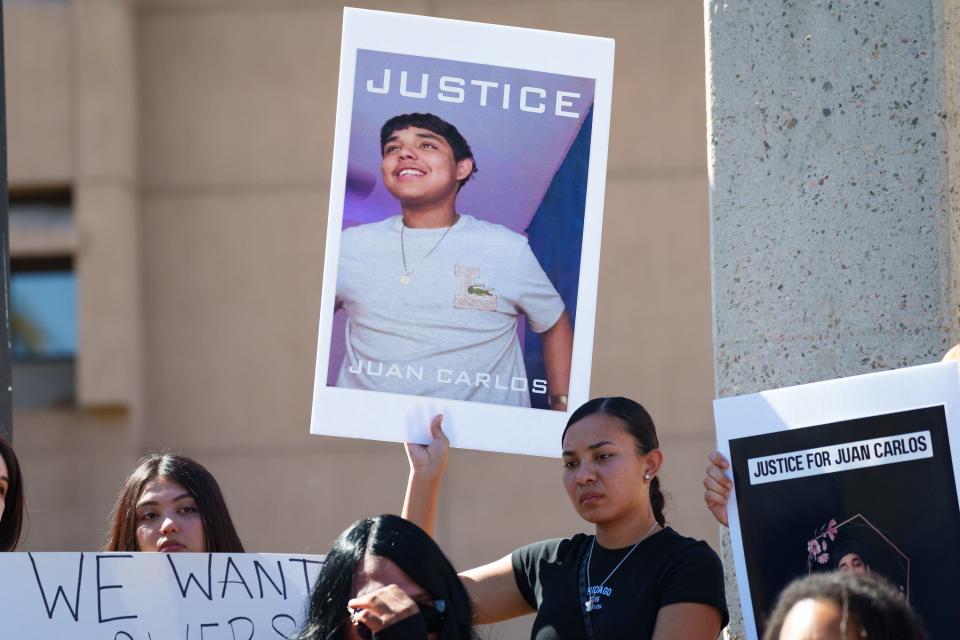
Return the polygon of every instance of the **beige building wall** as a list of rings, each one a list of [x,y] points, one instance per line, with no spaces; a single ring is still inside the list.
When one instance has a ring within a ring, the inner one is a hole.
[[[11,189],[70,186],[74,195],[80,304],[79,407],[15,413],[14,433],[28,483],[30,530],[24,549],[91,549],[99,546],[113,497],[125,474],[144,451],[166,448],[185,452],[206,464],[220,480],[248,550],[322,552],[343,528],[360,516],[399,510],[407,466],[400,445],[308,436],[336,94],[341,4],[300,0],[81,0],[61,2],[4,1]],[[645,403],[658,424],[665,456],[664,487],[669,492],[667,517],[678,530],[717,543],[717,528],[702,504],[701,472],[712,443],[712,372],[702,4],[694,0],[488,0],[357,2],[359,6],[612,37],[618,42],[592,391],[594,395],[626,394]],[[438,538],[460,568],[495,559],[524,543],[585,529],[563,496],[558,460],[455,450],[443,493]],[[525,638],[524,622],[489,632],[488,637]]]

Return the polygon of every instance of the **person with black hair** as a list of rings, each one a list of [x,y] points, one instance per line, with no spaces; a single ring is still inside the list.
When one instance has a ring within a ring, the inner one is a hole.
[[[26,513],[23,482],[18,459],[12,447],[0,436],[0,551],[14,551],[18,545],[22,532],[24,518]]]
[[[395,515],[383,515],[357,521],[341,534],[328,553],[309,600],[306,621],[296,640],[420,640],[469,640],[474,637],[472,630],[472,613],[469,598],[453,567],[433,540],[416,525]]]
[[[864,558],[864,554],[859,544],[854,540],[844,541],[837,545],[833,552],[836,570],[841,572],[864,573],[871,573],[871,568]]]
[[[432,113],[411,113],[391,117],[380,132],[381,172],[384,187],[399,201],[400,215],[346,229],[341,235],[335,308],[346,311],[345,354],[336,378],[337,387],[524,406],[531,406],[531,392],[548,398],[552,409],[566,410],[572,348],[572,329],[563,301],[533,253],[526,237],[509,229],[457,211],[457,195],[478,169],[471,148],[457,128]],[[547,380],[528,380],[517,330],[521,314],[534,332],[540,334]]]
[[[571,538],[547,540],[519,548],[505,558],[460,574],[473,600],[477,623],[488,623],[536,612],[531,637],[535,640],[612,638],[713,640],[728,622],[722,565],[717,555],[705,542],[687,538],[667,526],[663,513],[665,503],[658,476],[664,459],[651,417],[639,403],[621,397],[591,399],[571,415],[562,436],[563,484],[577,514],[595,526],[595,535],[577,534]],[[406,445],[411,471],[403,513],[430,532],[436,515],[436,501],[449,447],[438,416],[431,425],[432,439],[430,445]]]
[[[213,475],[199,463],[183,455],[168,453],[154,453],[144,457],[125,481],[109,517],[111,524],[104,551],[212,552],[241,553],[245,550],[236,530],[220,488]]]
[[[791,583],[781,594],[766,626],[763,640],[850,640],[862,638],[873,640],[926,640],[926,635],[921,620],[900,592],[883,578],[875,574],[846,572],[814,573]]]

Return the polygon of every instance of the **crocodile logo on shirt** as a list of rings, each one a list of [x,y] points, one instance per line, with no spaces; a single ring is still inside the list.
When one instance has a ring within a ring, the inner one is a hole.
[[[481,284],[475,284],[477,285],[472,285],[467,288],[467,293],[471,295],[484,296],[493,296],[493,289]]]
[[[459,294],[454,297],[454,308],[486,311],[496,311],[498,298],[493,287],[477,282],[480,274],[480,267],[474,266],[456,265],[454,271],[459,280]]]

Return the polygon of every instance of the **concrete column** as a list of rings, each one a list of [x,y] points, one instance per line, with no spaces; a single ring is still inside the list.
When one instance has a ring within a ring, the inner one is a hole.
[[[81,0],[72,3],[73,57],[76,99],[74,205],[81,245],[76,255],[79,352],[77,365],[78,401],[84,407],[136,410],[142,395],[142,326],[140,296],[140,228],[138,210],[138,124],[134,6],[131,0]]]
[[[863,2],[816,0],[709,0],[705,1],[715,374],[719,397],[935,361],[958,339],[960,178],[958,107],[959,0],[886,0]],[[732,563],[727,555],[728,593],[732,611],[731,637],[743,636]]]

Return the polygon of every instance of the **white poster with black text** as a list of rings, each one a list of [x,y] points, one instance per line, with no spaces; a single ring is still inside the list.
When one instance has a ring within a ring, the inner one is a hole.
[[[304,621],[307,600],[322,565],[323,556],[308,555],[184,553],[179,554],[98,552],[72,553],[0,553],[0,624],[3,638],[22,640],[47,640],[54,638],[109,640],[290,640]]]

